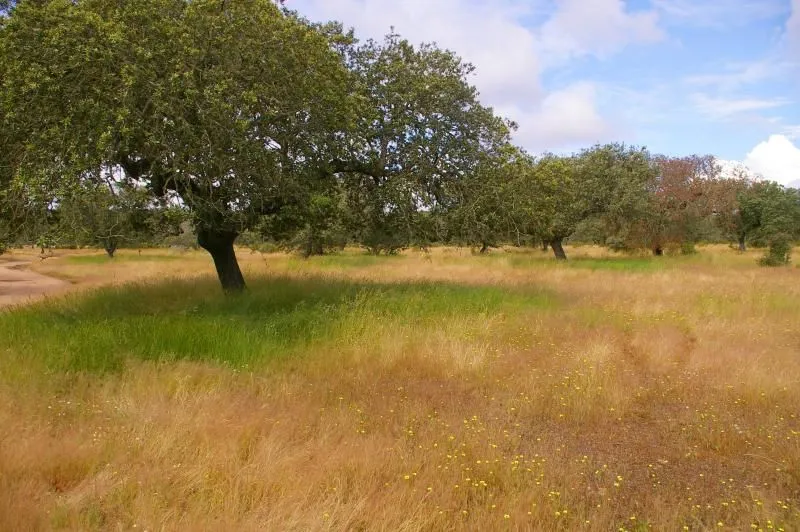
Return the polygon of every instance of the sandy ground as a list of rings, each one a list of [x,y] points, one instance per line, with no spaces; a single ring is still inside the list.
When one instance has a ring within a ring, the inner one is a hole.
[[[6,260],[0,262],[0,308],[21,303],[25,303],[48,294],[64,291],[70,286],[68,282],[33,272],[28,269],[30,262],[22,260]]]

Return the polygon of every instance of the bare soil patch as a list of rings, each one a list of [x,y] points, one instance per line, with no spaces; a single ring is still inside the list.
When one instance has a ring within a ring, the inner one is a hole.
[[[25,303],[48,294],[64,291],[70,286],[69,282],[33,272],[28,269],[30,262],[26,261],[13,260],[0,262],[0,308],[21,303]]]

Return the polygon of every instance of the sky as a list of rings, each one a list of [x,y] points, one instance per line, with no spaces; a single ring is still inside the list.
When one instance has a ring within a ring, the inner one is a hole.
[[[800,0],[286,0],[285,5],[314,21],[338,20],[355,29],[359,39],[380,39],[392,28],[414,43],[431,42],[454,51],[477,68],[471,82],[480,89],[482,102],[519,124],[514,141],[532,153],[573,151],[599,143],[616,141],[646,146],[653,152],[671,155],[712,154],[723,160],[740,161],[767,178],[786,184],[800,184]]]

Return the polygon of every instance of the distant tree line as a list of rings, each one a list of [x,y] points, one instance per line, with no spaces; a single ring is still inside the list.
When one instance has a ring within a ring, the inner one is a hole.
[[[430,45],[414,46],[393,32],[380,41],[360,42],[339,23],[314,24],[270,0],[27,0],[0,4],[0,242],[10,243],[51,239],[61,244],[98,246],[112,255],[116,247],[158,241],[190,223],[199,245],[211,254],[224,290],[234,292],[245,287],[233,246],[241,234],[313,255],[353,243],[378,254],[441,243],[471,246],[483,252],[500,245],[544,245],[565,260],[564,241],[581,237],[619,250],[648,248],[658,256],[671,247],[689,253],[712,233],[743,248],[750,242],[769,246],[764,264],[785,264],[800,229],[797,191],[743,177],[722,179],[713,156],[667,157],[622,144],[599,145],[572,155],[529,155],[510,142],[515,125],[480,103],[478,92],[468,81],[474,69],[452,52]]]

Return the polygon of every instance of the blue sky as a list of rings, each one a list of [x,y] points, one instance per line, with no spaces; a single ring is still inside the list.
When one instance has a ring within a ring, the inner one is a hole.
[[[788,184],[800,178],[800,0],[418,0],[286,0],[286,5],[313,20],[339,20],[355,29],[360,38],[379,38],[392,27],[413,42],[433,42],[455,51],[478,68],[473,81],[481,91],[483,102],[520,124],[515,141],[532,152],[575,150],[598,142],[617,141],[645,145],[655,152],[678,155],[712,153],[721,159],[741,161],[768,178]]]

